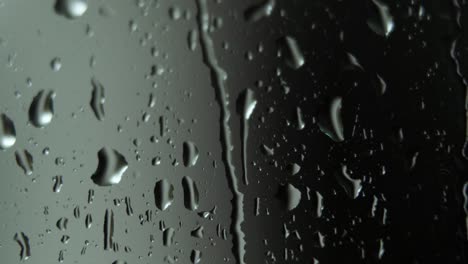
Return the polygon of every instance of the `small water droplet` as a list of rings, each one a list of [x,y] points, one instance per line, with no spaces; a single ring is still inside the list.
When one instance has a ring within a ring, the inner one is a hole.
[[[104,108],[105,98],[104,87],[97,79],[93,78],[92,77],[91,83],[93,88],[91,100],[90,105],[96,117],[99,121],[103,120],[105,115]]]
[[[23,171],[26,175],[31,175],[33,171],[33,158],[31,154],[26,150],[21,150],[23,151],[17,150],[15,153],[16,161],[18,165]]]
[[[280,188],[278,194],[278,198],[280,198],[283,202],[287,210],[291,211],[292,210],[296,208],[299,204],[301,200],[301,195],[302,197],[301,191],[291,184],[288,183],[288,184],[280,186]]]
[[[285,56],[287,65],[296,70],[302,67],[305,63],[305,59],[296,40],[289,36],[285,36],[287,37],[282,38],[283,45],[285,46],[286,58]]]
[[[61,59],[57,57],[56,57],[54,58],[53,58],[50,64],[52,70],[56,72],[60,70],[62,66]]]

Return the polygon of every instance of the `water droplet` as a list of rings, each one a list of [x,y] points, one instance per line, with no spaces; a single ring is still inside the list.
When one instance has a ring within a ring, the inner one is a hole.
[[[257,102],[254,96],[254,92],[250,89],[245,89],[239,96],[237,100],[237,111],[242,118],[241,119],[242,133],[241,131],[242,147],[242,154],[243,176],[244,182],[247,186],[248,183],[247,164],[247,149],[248,133],[249,129],[248,122],[256,106]]]
[[[59,14],[64,16],[70,19],[72,19],[80,17],[85,13],[88,7],[88,5],[87,0],[57,0],[55,6],[55,11]]]
[[[387,37],[391,34],[394,29],[395,24],[394,23],[393,18],[387,5],[386,5],[380,0],[370,0],[373,4],[371,8],[371,12],[370,16],[367,21],[369,28],[377,34],[383,36]]]
[[[320,112],[319,119],[319,124],[320,130],[336,142],[344,141],[344,136],[342,120],[341,116],[342,102],[342,97],[335,97],[331,102],[328,107],[324,109]]]
[[[360,192],[362,188],[362,185],[361,180],[357,179],[353,179],[348,172],[347,166],[342,164],[340,172],[341,173],[337,173],[337,177],[338,181],[340,184],[344,189],[347,195],[352,198],[355,199],[358,197]]]
[[[117,260],[112,263],[113,264],[127,264],[127,262],[122,260]]]
[[[204,235],[204,230],[203,226],[200,226],[191,231],[191,236],[202,239]]]
[[[197,209],[198,207],[199,198],[199,194],[198,189],[196,184],[190,177],[186,176],[184,176],[182,180],[182,184],[184,192],[184,204],[186,208],[193,211]]]
[[[0,114],[0,148],[1,150],[5,150],[12,147],[15,144],[16,140],[16,132],[15,127],[13,122],[9,117],[4,114]]]
[[[115,227],[114,218],[114,214],[112,209],[106,209],[105,215],[104,218],[104,250],[110,250],[113,248],[114,244],[114,233]]]
[[[202,257],[201,251],[197,250],[192,250],[190,258],[193,264],[199,263],[201,261],[201,257]]]
[[[57,57],[53,58],[50,64],[52,70],[56,72],[60,70],[62,66],[61,59]]]
[[[54,180],[53,191],[53,192],[58,193],[60,192],[63,185],[63,176],[61,175],[57,175],[59,176],[55,176],[53,180]]]
[[[26,175],[31,175],[33,171],[33,158],[31,154],[26,150],[22,150],[22,151],[19,150],[15,152],[16,161],[19,167],[23,170]]]
[[[199,152],[197,147],[194,143],[190,141],[186,141],[183,145],[183,158],[184,166],[189,167],[194,166],[197,162],[199,156]]]
[[[104,87],[97,79],[93,78],[91,82],[93,88],[91,100],[90,105],[96,117],[100,121],[104,119],[105,112],[104,111],[105,96],[104,91]]]
[[[105,147],[99,150],[98,155],[98,166],[95,173],[91,177],[94,183],[100,186],[108,186],[118,184],[121,180],[122,176],[127,169],[128,168],[128,164],[124,156],[115,150],[113,149],[109,149]]]
[[[163,233],[163,245],[167,247],[171,246],[173,243],[175,232],[176,231],[172,228],[166,228]]]
[[[291,184],[288,183],[288,184],[280,186],[280,188],[278,194],[278,198],[279,198],[283,201],[286,208],[286,209],[290,211],[296,208],[299,204],[301,200],[301,195],[302,197],[301,191]]]
[[[198,43],[198,31],[195,29],[193,29],[189,31],[188,38],[188,44],[189,48],[191,51],[195,51],[197,47]]]
[[[305,128],[305,124],[303,116],[302,111],[299,107],[296,107],[296,129],[299,130],[303,130]]]
[[[301,166],[296,163],[292,163],[287,166],[287,169],[291,175],[295,175],[300,172]]]
[[[55,94],[52,90],[47,93],[42,89],[33,99],[31,105],[29,109],[29,117],[32,124],[37,127],[44,127],[50,124],[53,118],[54,114],[54,105],[53,101],[55,97]]]
[[[274,9],[275,5],[275,0],[261,0],[262,2],[253,5],[245,11],[244,16],[246,20],[250,22],[254,22],[259,20],[265,17],[270,16]]]
[[[169,183],[166,179],[164,179],[157,182],[154,189],[155,205],[161,210],[165,210],[173,203],[174,197],[174,189],[173,185]]]
[[[66,230],[68,226],[68,218],[64,217],[63,217],[59,219],[56,223],[57,228],[61,231],[66,231]]]
[[[296,40],[289,36],[285,36],[287,37],[282,38],[283,45],[285,46],[285,52],[286,52],[285,56],[287,65],[296,70],[302,67],[305,63],[305,59],[302,53]]]
[[[17,242],[20,247],[20,259],[22,260],[26,260],[30,258],[31,256],[31,250],[28,236],[27,236],[22,232],[15,234],[14,239]]]

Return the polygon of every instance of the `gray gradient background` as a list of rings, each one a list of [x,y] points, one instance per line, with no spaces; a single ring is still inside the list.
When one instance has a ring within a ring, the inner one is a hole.
[[[279,1],[272,16],[253,23],[246,22],[242,14],[254,1],[209,1],[208,5],[211,18],[222,18],[222,26],[210,32],[219,62],[228,74],[226,85],[229,95],[234,163],[245,203],[246,263],[275,263],[268,251],[273,252],[277,263],[313,263],[313,257],[324,263],[377,263],[426,263],[438,260],[447,263],[465,263],[467,250],[465,217],[463,213],[461,186],[466,180],[466,162],[460,156],[464,135],[464,91],[449,55],[449,43],[457,36],[452,6],[429,0],[425,7],[432,20],[407,15],[408,7],[417,10],[419,4],[390,4],[398,24],[391,38],[386,40],[370,31],[366,24],[367,1]],[[27,263],[58,263],[59,250],[64,250],[64,263],[111,263],[116,259],[131,263],[164,263],[165,255],[178,256],[178,263],[189,263],[191,249],[202,250],[202,263],[236,263],[231,250],[231,197],[221,156],[219,108],[211,82],[209,68],[203,63],[200,42],[194,52],[188,48],[188,31],[198,28],[196,2],[187,0],[133,1],[128,0],[90,1],[86,15],[72,21],[53,12],[54,0],[5,0],[0,7],[0,111],[14,120],[18,140],[13,148],[0,152],[0,263],[19,263],[19,247],[13,239],[15,233],[24,232],[30,239],[32,254]],[[253,89],[259,102],[250,122],[249,157],[249,186],[241,184],[240,118],[235,109],[236,97],[246,88]],[[105,146],[116,149],[126,157],[129,167],[120,184],[110,187],[97,187],[90,178],[97,166],[97,151]],[[336,144],[320,132],[316,123],[317,111],[324,102],[336,95],[344,96],[345,144]],[[56,91],[55,115],[51,125],[38,129],[28,123],[27,111],[34,95],[42,89]],[[297,71],[290,70],[277,55],[277,39],[290,34],[297,39],[306,57],[306,66]],[[354,200],[346,197],[334,177],[337,167],[345,161],[365,183],[361,198]],[[182,178],[185,174],[195,180],[201,193],[199,212],[218,207],[213,220],[204,219],[183,207]],[[166,179],[175,186],[175,201],[167,211],[159,212],[154,203],[153,187],[159,179]],[[278,185],[290,182],[302,191],[302,202],[296,210],[287,212],[276,197]],[[116,226],[114,240],[121,246],[118,252],[103,250],[103,225],[105,209],[114,209]],[[97,121],[90,107],[93,76],[105,86],[105,120]],[[182,163],[182,143],[187,140],[196,142],[201,156],[195,167],[185,168]],[[34,157],[34,173],[26,177],[16,163],[13,152],[26,148]],[[353,52],[367,71],[348,76],[340,70],[345,52]],[[176,229],[175,245],[163,247],[160,221]],[[296,131],[292,117],[297,106],[301,106],[306,123],[306,130]],[[389,92],[383,97],[377,97],[376,73],[386,78]],[[315,190],[324,195],[324,217],[316,218]],[[117,207],[113,201],[131,196],[134,214],[127,216],[124,201]],[[52,193],[53,178],[62,174],[64,184],[60,193]],[[291,177],[285,168],[291,162],[300,163],[302,172]],[[408,170],[408,162],[416,150],[421,153],[416,170]],[[70,219],[67,231],[59,231],[55,223],[61,216]],[[261,143],[276,148],[274,157],[264,156],[260,150]],[[200,225],[205,227],[204,239],[191,237],[189,232]],[[58,73],[51,70],[50,62],[54,57],[61,57],[62,67]],[[148,77],[152,64],[165,68],[163,75]],[[386,250],[383,259],[377,259],[379,238],[385,240]],[[183,11],[180,20],[171,20],[169,10],[173,6]],[[397,142],[394,131],[400,128],[405,131],[406,141]],[[379,201],[375,218],[369,215],[374,195]],[[254,216],[254,202],[258,196],[261,200],[260,216]],[[228,231],[227,241],[217,235],[217,224]],[[161,115],[166,121],[167,132],[161,137],[159,122]],[[153,213],[152,221],[139,224],[148,209]],[[85,228],[85,214],[92,214],[93,222],[91,229]],[[373,130],[375,137],[365,141],[364,129]],[[156,97],[155,108],[148,107],[150,93]],[[385,151],[367,155],[381,144],[385,144]],[[153,166],[150,161],[156,156],[161,156],[161,165]],[[87,203],[89,189],[95,192],[94,203]],[[285,237],[284,227],[301,235]],[[68,245],[59,242],[63,234],[71,236]],[[435,61],[441,69],[427,77]],[[324,248],[319,245],[318,232],[326,237]],[[383,164],[388,169],[385,178],[378,174]],[[252,62],[245,58],[247,50],[255,53]],[[56,157],[64,157],[65,165],[55,165]],[[72,214],[77,205],[82,215],[77,219]],[[465,62],[467,53],[460,48],[460,61]],[[80,254],[86,240],[90,241],[84,256]],[[130,20],[139,26],[135,32],[130,31]],[[152,115],[147,123],[141,119],[145,112]],[[386,209],[389,223],[381,224]],[[45,147],[51,148],[49,156],[41,154]],[[27,87],[26,78],[32,78],[32,87]],[[133,144],[134,138],[143,142],[138,147]],[[160,53],[152,57],[152,46]],[[132,249],[129,254],[123,250],[126,245]],[[92,55],[97,63],[90,67]],[[353,123],[358,113],[361,122]],[[149,140],[153,135],[158,139],[156,143]],[[283,91],[286,86],[292,90],[287,94]],[[88,25],[94,34],[87,35]],[[462,36],[460,47],[467,41]],[[260,43],[265,49],[258,53]],[[426,110],[419,107],[425,101]],[[352,128],[358,131],[351,137]]]

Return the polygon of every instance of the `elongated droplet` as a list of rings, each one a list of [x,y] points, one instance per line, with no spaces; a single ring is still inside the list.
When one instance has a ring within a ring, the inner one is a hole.
[[[328,108],[324,109],[320,112],[319,119],[319,124],[320,130],[336,142],[344,141],[344,134],[342,120],[341,116],[342,102],[342,97],[335,97],[331,102]]]
[[[31,256],[31,251],[29,239],[23,232],[21,232],[15,234],[14,239],[17,242],[20,247],[20,259],[22,260],[26,260],[30,258]]]
[[[161,210],[165,210],[173,203],[174,197],[174,189],[173,185],[169,183],[166,179],[164,179],[157,182],[154,189],[155,205]]]
[[[201,257],[202,257],[201,251],[197,250],[192,250],[190,258],[193,264],[196,264],[200,262],[201,261]]]
[[[91,177],[94,183],[100,186],[108,186],[118,184],[121,180],[123,174],[128,168],[128,164],[124,156],[115,150],[104,147],[98,153],[98,166],[95,173]]]
[[[56,223],[57,228],[61,231],[66,231],[66,230],[68,227],[68,218],[64,217],[63,217],[59,219]]]
[[[194,143],[190,141],[186,141],[183,145],[183,158],[184,166],[189,167],[196,165],[199,156],[199,152],[197,147]]]
[[[296,129],[299,130],[303,130],[305,127],[305,122],[303,116],[302,111],[298,106],[296,109]]]
[[[0,149],[3,150],[10,148],[15,144],[16,140],[16,132],[15,127],[13,122],[9,117],[4,114],[0,114]]]
[[[33,171],[33,158],[31,154],[26,150],[22,150],[22,151],[19,150],[15,152],[16,161],[18,166],[21,168],[26,175],[31,175]]]
[[[292,210],[296,208],[299,204],[300,203],[302,194],[301,191],[291,184],[287,183],[289,184],[281,186],[280,187],[278,194],[278,198],[280,198],[283,202],[287,210],[291,211]]]
[[[53,180],[54,180],[53,192],[58,193],[60,192],[63,185],[63,176],[61,175],[57,175],[59,176],[55,176]]]
[[[248,139],[249,125],[248,121],[250,118],[256,106],[257,102],[255,98],[254,93],[251,89],[245,89],[239,96],[237,100],[237,111],[241,118],[241,124],[242,128],[241,132],[242,148],[242,155],[243,177],[244,182],[246,185],[250,182],[248,180],[247,159],[247,143]]]
[[[371,7],[371,12],[367,21],[369,28],[377,34],[382,36],[387,37],[391,34],[395,26],[392,15],[390,13],[389,7],[379,0],[370,0],[374,4]]]
[[[316,190],[317,207],[316,212],[316,216],[320,218],[322,216],[323,206],[323,196],[317,191]]]
[[[250,22],[254,22],[266,17],[270,16],[274,9],[275,5],[275,0],[261,0],[261,2],[253,5],[246,10],[244,14],[245,19]]]
[[[93,221],[92,216],[91,214],[87,214],[85,218],[85,226],[87,229],[91,228]]]
[[[189,48],[191,51],[195,51],[197,47],[198,41],[198,30],[194,29],[193,29],[189,31],[188,38],[188,44]]]
[[[92,87],[93,87],[91,100],[90,105],[96,117],[99,121],[103,120],[105,115],[104,108],[105,98],[104,87],[97,79],[93,78],[91,81]]]
[[[305,63],[305,59],[297,42],[295,39],[289,36],[285,36],[282,40],[284,43],[286,49],[285,50],[286,54],[285,55],[287,65],[296,70],[302,67]]]
[[[346,193],[350,198],[356,199],[359,195],[360,192],[362,188],[361,180],[357,179],[353,179],[349,174],[346,165],[342,165],[340,172],[340,173],[337,174],[337,179],[341,186],[342,186]]]
[[[122,260],[117,260],[112,263],[113,264],[127,264],[127,262]]]
[[[163,245],[167,247],[171,246],[173,243],[175,232],[176,231],[172,228],[166,228],[163,233]]]
[[[54,114],[54,110],[53,101],[55,97],[55,93],[52,91],[46,92],[42,90],[34,97],[29,110],[29,118],[32,124],[37,127],[44,127],[50,124],[53,118]]]
[[[182,180],[182,182],[184,193],[184,204],[186,208],[193,211],[197,209],[198,209],[199,198],[199,194],[198,189],[196,184],[190,177],[186,176],[184,176]]]
[[[74,19],[83,16],[86,11],[88,7],[88,5],[87,0],[57,0],[55,6],[55,11],[59,14],[64,16],[70,19]]]
[[[115,227],[114,226],[114,214],[112,209],[106,209],[104,220],[104,250],[110,250],[113,248],[114,242],[113,240]]]

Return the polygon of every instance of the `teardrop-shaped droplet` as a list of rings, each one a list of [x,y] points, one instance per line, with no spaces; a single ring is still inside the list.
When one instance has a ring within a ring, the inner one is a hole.
[[[254,22],[259,20],[265,17],[270,16],[274,9],[275,5],[275,0],[261,0],[261,2],[253,5],[246,10],[244,14],[245,19],[250,22]]]
[[[154,189],[155,205],[161,210],[165,210],[173,203],[174,197],[174,189],[173,185],[169,183],[166,179],[164,179],[157,182]]]
[[[301,191],[291,184],[288,183],[287,185],[284,185],[280,187],[278,194],[278,198],[280,198],[283,202],[287,210],[291,211],[292,210],[296,208],[299,204],[300,203],[302,194]]]
[[[182,182],[184,193],[184,204],[186,208],[193,211],[197,209],[198,209],[199,199],[199,194],[198,189],[196,184],[190,177],[186,176],[184,176],[182,180]]]
[[[197,162],[199,156],[199,152],[197,147],[194,142],[189,141],[187,141],[183,143],[183,158],[184,166],[189,167],[194,166]]]
[[[18,165],[23,171],[26,175],[31,175],[33,171],[33,158],[31,154],[26,150],[19,150],[15,152],[16,161]]]
[[[105,98],[104,87],[97,79],[93,78],[91,82],[93,88],[91,100],[90,105],[96,117],[99,121],[103,120],[105,115],[104,108]]]
[[[349,174],[346,165],[342,165],[340,172],[336,174],[338,176],[336,176],[338,181],[345,191],[347,195],[351,198],[356,199],[359,195],[360,192],[362,188],[362,185],[361,180],[357,179],[353,179]]]
[[[0,114],[0,149],[3,150],[10,148],[15,144],[16,140],[16,132],[15,127],[13,122],[9,117],[4,114]]]
[[[239,115],[241,115],[244,120],[249,120],[256,106],[257,102],[255,98],[254,93],[251,89],[245,89],[239,96],[237,102],[237,108]]]
[[[29,117],[32,124],[37,127],[44,127],[50,124],[53,118],[54,114],[54,103],[53,101],[55,97],[55,93],[52,91],[46,92],[42,90],[34,97],[29,109]]]
[[[87,0],[57,0],[55,6],[55,11],[59,14],[71,19],[77,18],[83,16],[86,11],[88,7],[88,5]]]
[[[289,36],[287,36],[282,39],[286,48],[285,49],[286,54],[285,55],[287,65],[296,70],[302,67],[305,63],[305,59],[299,46],[296,40]]]
[[[118,184],[121,180],[122,176],[127,169],[128,168],[128,164],[124,156],[115,150],[104,147],[98,151],[98,166],[95,173],[91,177],[94,183],[100,186],[108,186]]]
[[[344,136],[343,125],[341,116],[342,102],[342,97],[335,97],[326,108],[322,109],[319,116],[319,121],[318,119],[320,130],[336,142],[344,141]]]
[[[296,108],[296,129],[299,130],[303,130],[305,127],[305,123],[302,112],[301,108],[297,107]]]
[[[387,37],[391,34],[395,26],[393,18],[387,5],[380,0],[371,0],[372,4],[373,4],[370,8],[370,12],[369,17],[367,21],[369,28],[377,34],[382,36]]]

